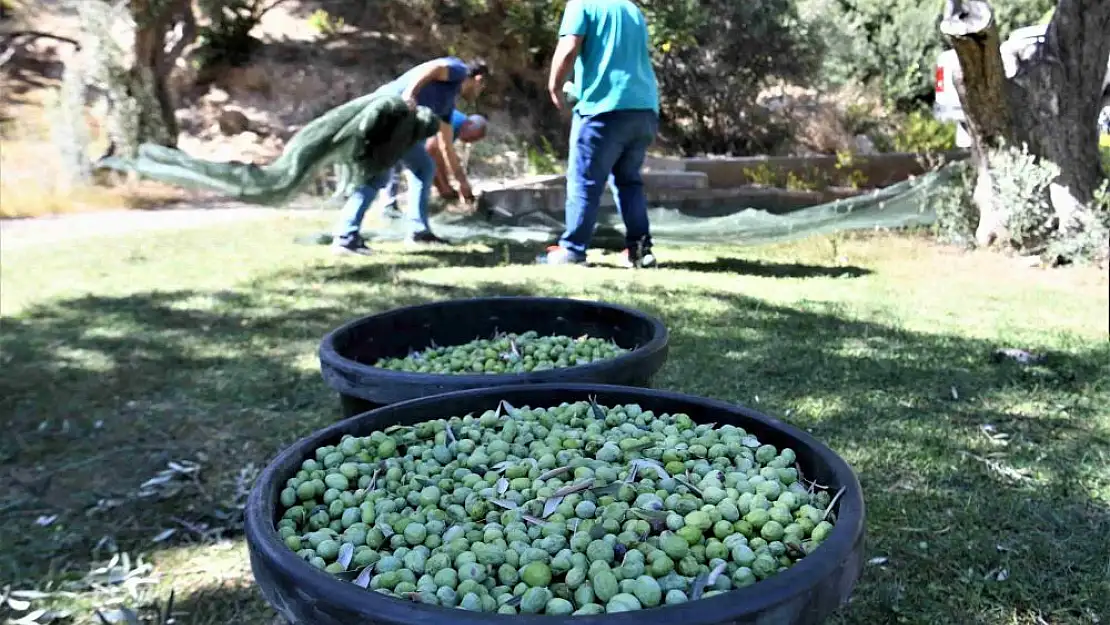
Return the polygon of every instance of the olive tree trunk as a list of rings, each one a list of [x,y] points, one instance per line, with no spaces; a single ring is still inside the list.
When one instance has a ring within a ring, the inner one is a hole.
[[[106,107],[104,114],[109,140],[106,156],[118,153],[132,157],[142,143],[154,143],[174,147],[179,132],[175,116],[175,103],[168,86],[168,78],[178,57],[196,35],[195,18],[190,0],[131,0],[125,4],[109,0],[86,0],[77,5],[82,22],[82,57],[67,65],[67,72],[80,73],[72,79],[75,88],[83,92],[91,89],[102,97]],[[178,33],[177,41],[172,43],[167,36],[176,29]]]
[[[956,52],[963,75],[955,85],[966,114],[969,132],[972,138],[972,156],[977,175],[973,198],[979,213],[976,241],[983,246],[1008,237],[988,155],[990,150],[1007,145],[1019,147],[1025,144],[1032,155],[1054,164],[1060,171],[1047,190],[1059,230],[1076,227],[1101,179],[1097,126],[1104,77],[1110,52],[1110,0],[1060,0],[1043,42],[1030,57],[1016,59],[1016,75],[1007,78],[999,47],[1000,40],[990,3],[984,0],[947,0],[940,28]]]

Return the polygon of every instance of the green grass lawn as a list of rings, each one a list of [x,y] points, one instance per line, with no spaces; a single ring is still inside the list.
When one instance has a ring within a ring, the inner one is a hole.
[[[338,418],[338,400],[320,378],[315,349],[324,332],[357,315],[430,300],[490,294],[542,294],[604,299],[660,314],[672,331],[671,355],[656,386],[743,403],[810,430],[848,460],[860,475],[868,508],[869,564],[851,602],[834,623],[1012,624],[1105,623],[1110,619],[1110,364],[1107,275],[1092,269],[1037,270],[995,254],[955,252],[917,238],[876,235],[814,239],[768,248],[658,250],[671,268],[634,273],[610,267],[560,269],[519,265],[532,251],[520,248],[409,250],[386,246],[376,258],[335,258],[324,249],[290,242],[326,223],[323,217],[276,218],[266,221],[2,251],[0,390],[0,587],[56,593],[33,601],[29,609],[67,610],[77,622],[93,622],[91,609],[163,599],[174,588],[180,624],[269,624],[274,616],[254,589],[236,514],[253,476],[282,447]],[[997,347],[1016,347],[1049,354],[1042,367],[991,361]],[[173,479],[142,486],[167,469]],[[8,606],[0,619],[25,617]]]

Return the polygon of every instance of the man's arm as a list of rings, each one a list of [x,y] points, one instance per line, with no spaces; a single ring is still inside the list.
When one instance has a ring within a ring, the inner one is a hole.
[[[549,74],[548,89],[551,99],[557,108],[562,109],[564,100],[562,87],[580,51],[586,31],[587,16],[580,2],[576,0],[571,0],[566,6],[559,30],[559,41],[553,55],[551,69]]]
[[[450,79],[449,64],[447,60],[433,60],[420,65],[414,79],[404,91],[403,97],[410,106],[415,107],[416,96],[424,87],[433,82],[440,81],[446,81]]]
[[[461,166],[453,141],[453,130],[450,124],[443,122],[440,126],[440,132],[438,136],[438,142],[443,158],[459,186],[458,190],[463,199],[470,201],[474,199],[467,177]]]
[[[561,107],[562,97],[562,88],[567,76],[572,68],[581,48],[583,37],[575,35],[568,35],[561,37],[554,53],[548,83],[548,89],[556,105]]]
[[[426,140],[425,148],[435,164],[435,171],[433,183],[440,196],[447,199],[453,199],[457,198],[457,193],[450,184],[450,181],[445,170],[446,165],[442,157],[442,151],[439,147],[439,134]]]

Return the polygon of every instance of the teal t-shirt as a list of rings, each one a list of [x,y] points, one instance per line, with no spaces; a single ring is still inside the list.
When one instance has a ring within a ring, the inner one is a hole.
[[[457,141],[459,130],[460,132],[461,127],[468,119],[466,115],[456,109],[451,112],[451,123],[453,134],[453,139]]]
[[[629,0],[570,0],[566,6],[558,36],[582,36],[583,40],[579,56],[575,63],[574,85],[578,100],[574,108],[577,113],[587,116],[618,110],[659,110],[658,87],[650,56],[648,31],[645,18],[641,10]]]

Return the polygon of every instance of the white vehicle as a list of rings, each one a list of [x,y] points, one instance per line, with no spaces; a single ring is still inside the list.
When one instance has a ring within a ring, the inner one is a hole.
[[[965,148],[970,147],[971,139],[966,126],[966,119],[959,97],[955,88],[955,80],[960,76],[960,67],[955,50],[949,49],[940,53],[937,58],[935,81],[935,99],[933,110],[935,119],[945,122],[955,122],[957,126],[956,142],[958,147]],[[1007,78],[1011,77],[1016,73],[1018,61],[1030,58],[1044,39],[1048,25],[1035,25],[1014,30],[1008,38],[1000,44],[1000,51]],[[1108,62],[1107,73],[1103,80],[1103,92],[1102,109],[1098,124],[1103,132],[1110,132],[1110,62]]]

